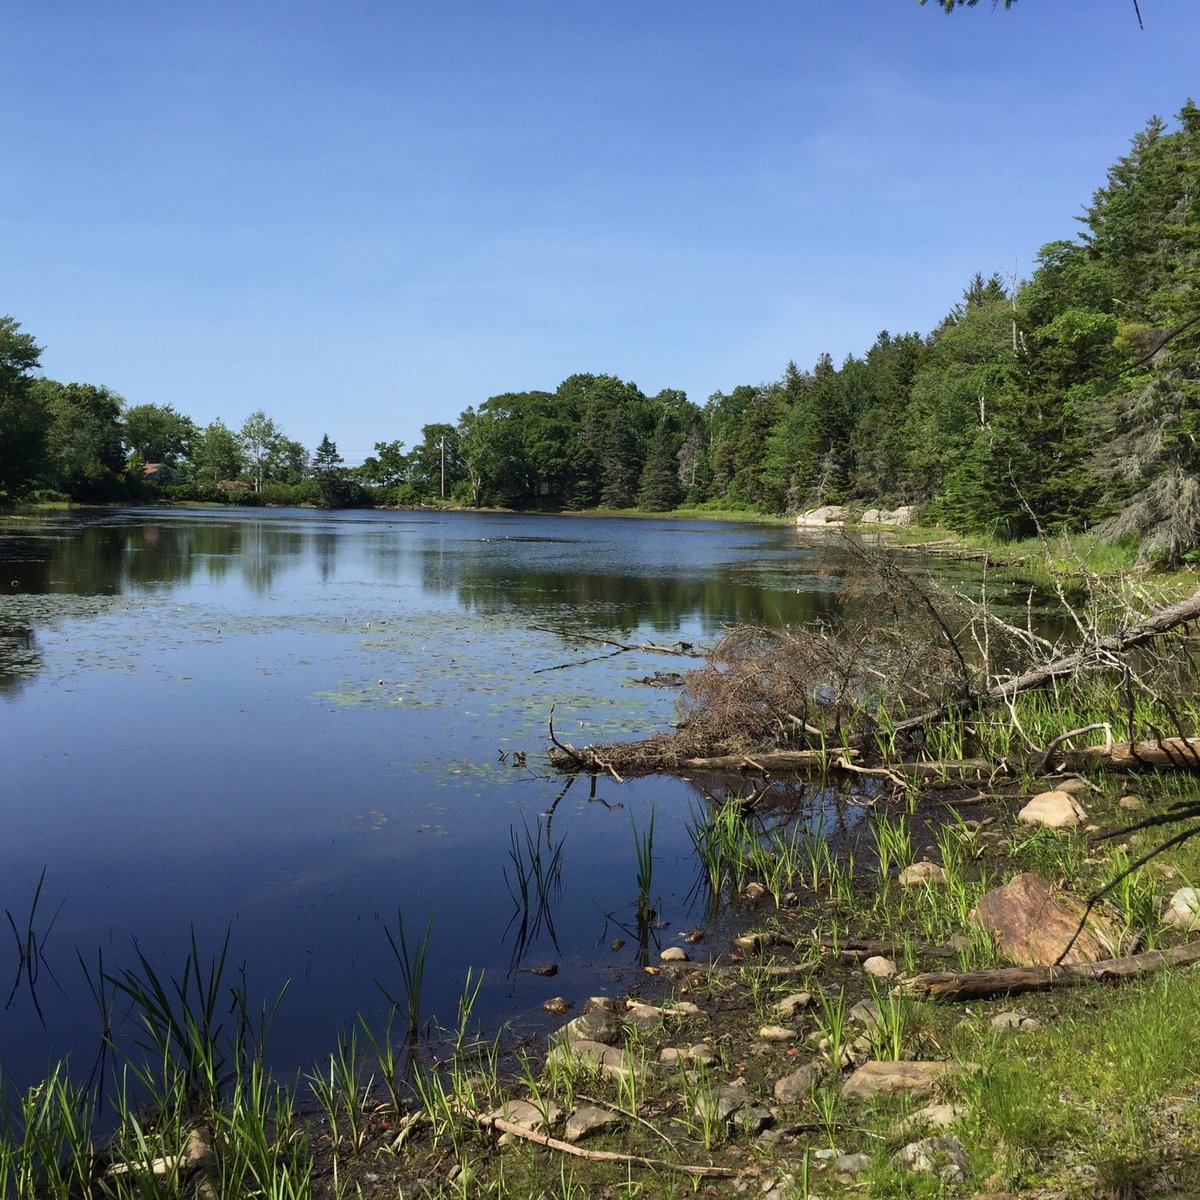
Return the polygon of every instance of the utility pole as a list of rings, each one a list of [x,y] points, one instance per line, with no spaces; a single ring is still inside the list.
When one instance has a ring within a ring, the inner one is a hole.
[[[443,501],[445,497],[445,436],[443,435],[440,440],[440,496]]]

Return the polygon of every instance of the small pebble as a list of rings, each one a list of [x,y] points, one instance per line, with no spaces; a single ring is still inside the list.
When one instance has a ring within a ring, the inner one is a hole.
[[[783,1026],[777,1025],[768,1025],[759,1029],[759,1037],[768,1041],[789,1041],[793,1039],[794,1035],[793,1031]]]

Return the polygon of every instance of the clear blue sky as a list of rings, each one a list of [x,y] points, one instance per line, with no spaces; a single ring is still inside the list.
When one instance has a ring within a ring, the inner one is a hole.
[[[203,424],[219,416],[234,427],[260,407],[311,448],[326,431],[354,463],[378,440],[416,441],[422,423],[450,419],[496,392],[553,387],[574,371],[616,373],[650,393],[677,386],[701,404],[711,392],[780,377],[786,363],[865,351],[880,329],[929,331],[976,271],[1029,274],[1041,244],[1076,233],[1075,217],[1151,114],[1169,117],[1200,90],[1200,0],[1140,0],[1147,28],[1138,30],[1131,0],[1021,0],[1008,12],[983,4],[950,16],[912,0],[280,0],[145,1],[7,0],[0,5],[0,306],[46,346],[42,367],[52,378],[105,384],[133,403],[170,403]]]

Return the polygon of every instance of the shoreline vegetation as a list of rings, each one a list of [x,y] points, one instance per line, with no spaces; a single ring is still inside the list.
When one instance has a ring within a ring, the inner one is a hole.
[[[646,976],[623,997],[554,996],[548,975],[546,1010],[571,1018],[542,1045],[481,1036],[470,1016],[479,976],[467,973],[454,1028],[432,1031],[421,1009],[421,975],[433,927],[387,934],[396,965],[391,1018],[382,1029],[353,1018],[329,1057],[296,1080],[273,1079],[264,1064],[271,1020],[286,996],[262,1004],[239,989],[225,970],[227,945],[209,954],[193,943],[178,969],[142,960],[137,970],[87,969],[106,1043],[101,1073],[86,1084],[64,1063],[20,1096],[8,1091],[0,1147],[0,1196],[162,1196],[605,1196],[956,1196],[1123,1197],[1193,1194],[1200,1186],[1200,1084],[1192,1040],[1200,1003],[1197,845],[1200,689],[1193,663],[1196,596],[1167,606],[1142,577],[1071,574],[1057,592],[1073,623],[1061,645],[929,587],[896,565],[894,554],[846,544],[875,619],[838,637],[834,631],[737,630],[685,679],[683,737],[741,739],[724,766],[725,794],[691,814],[689,831],[710,916],[733,915],[734,937],[653,929],[654,825],[631,831]],[[19,953],[18,985],[35,970],[44,921],[35,898],[25,919],[8,914]],[[799,790],[760,761],[771,746],[814,753]],[[806,799],[835,783],[847,819],[816,828]],[[606,747],[566,752],[566,769],[612,770]],[[128,1045],[111,1032],[117,1004],[138,1014],[141,1033]]]

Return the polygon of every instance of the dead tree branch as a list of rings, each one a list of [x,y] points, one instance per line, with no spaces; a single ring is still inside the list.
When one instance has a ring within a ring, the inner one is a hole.
[[[995,684],[978,694],[953,698],[933,708],[896,724],[897,733],[910,733],[920,728],[981,707],[1004,703],[1020,693],[1046,687],[1057,680],[1069,678],[1097,668],[1112,668],[1129,651],[1152,641],[1158,637],[1200,617],[1200,591],[1188,599],[1162,609],[1112,634],[1095,638],[1090,644]]]
[[[494,1115],[479,1115],[478,1120],[485,1126],[561,1153],[593,1161],[610,1162],[656,1170],[669,1171],[702,1178],[733,1178],[737,1172],[729,1168],[687,1164],[610,1151],[592,1150],[556,1139],[547,1134],[532,1130],[525,1126]]]
[[[1016,967],[966,972],[931,972],[915,976],[900,984],[904,991],[932,998],[975,999],[1077,985],[1092,981],[1118,982],[1154,972],[1165,967],[1178,967],[1200,961],[1200,939],[1166,950],[1157,950],[1095,962],[1038,967]]]

